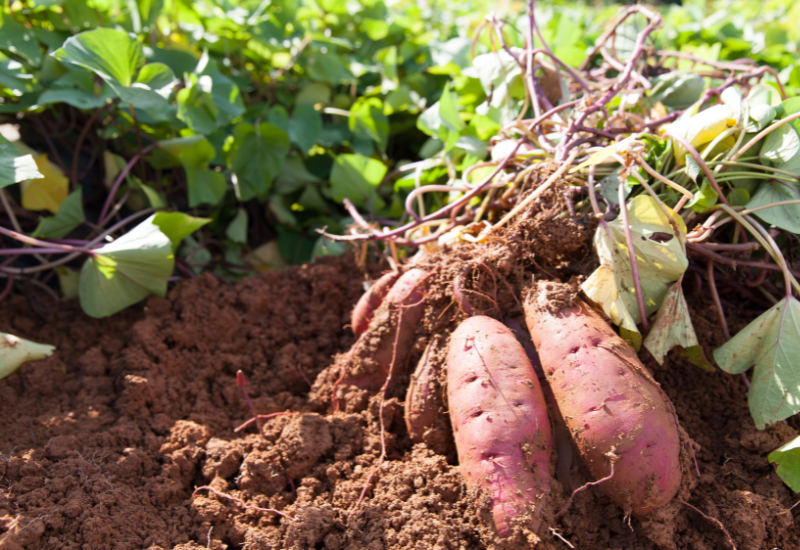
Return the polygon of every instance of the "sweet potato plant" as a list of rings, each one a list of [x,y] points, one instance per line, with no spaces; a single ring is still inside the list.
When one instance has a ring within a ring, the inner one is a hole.
[[[115,29],[98,27],[63,39],[50,15],[36,10],[3,13],[7,27],[39,44],[38,49],[4,49],[25,60],[11,111],[38,128],[53,157],[0,141],[0,156],[14,171],[0,186],[25,181],[18,198],[0,193],[11,228],[0,226],[9,259],[0,268],[11,292],[15,279],[46,271],[74,290],[87,313],[100,318],[167,289],[168,282],[209,268],[222,277],[277,262],[274,251],[297,252],[302,230],[316,230],[316,252],[352,250],[360,260],[383,259],[392,267],[369,287],[351,315],[356,342],[313,381],[310,403],[324,414],[342,414],[376,397],[382,439],[387,402],[402,397],[409,439],[447,453],[451,442],[488,538],[534,541],[571,506],[568,472],[574,454],[593,478],[574,492],[597,486],[631,518],[663,514],[684,502],[697,480],[691,438],[642,358],[662,363],[668,353],[681,354],[700,368],[715,368],[742,375],[758,429],[800,413],[800,302],[795,258],[800,223],[800,73],[782,57],[771,65],[742,56],[732,40],[723,58],[698,47],[667,47],[660,31],[676,15],[641,4],[620,9],[589,41],[571,33],[569,15],[545,14],[530,0],[518,20],[487,15],[458,39],[440,25],[436,53],[422,51],[426,35],[406,17],[386,23],[383,3],[366,5],[351,23],[331,4],[299,33],[285,21],[296,5],[277,13],[252,10],[253,27],[232,30],[225,21],[242,15],[211,10],[174,22],[139,7]],[[709,297],[728,342],[714,351],[700,347],[682,288],[690,283]],[[728,332],[723,295],[744,293],[764,306],[755,319],[735,336]],[[796,440],[769,455],[786,483],[800,491],[800,450]],[[79,185],[93,165],[103,163],[106,186],[88,223]],[[245,263],[241,254],[263,216],[277,222],[275,246],[254,248]],[[41,120],[41,106],[64,103],[76,123],[55,133]],[[25,232],[15,213],[36,199],[53,213]],[[197,22],[205,24],[203,42],[186,51],[165,47]],[[63,161],[51,137],[68,135],[81,126],[70,165]],[[254,85],[242,83],[259,55],[271,64]],[[30,192],[41,179],[50,191],[61,173],[60,195]],[[361,494],[360,503],[386,457],[385,444]],[[420,159],[386,166],[387,154]],[[365,43],[352,33],[358,25],[371,39]],[[149,215],[116,239],[116,231]],[[380,42],[403,36],[400,46]]]

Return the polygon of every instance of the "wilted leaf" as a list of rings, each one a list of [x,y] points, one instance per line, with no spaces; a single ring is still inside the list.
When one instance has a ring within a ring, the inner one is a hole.
[[[777,472],[780,477],[795,493],[800,492],[800,437],[798,437],[774,451],[768,455],[769,462],[778,464]]]
[[[85,222],[85,217],[83,208],[81,187],[79,187],[68,196],[61,204],[55,216],[42,218],[32,236],[37,237],[60,239],[66,236],[75,229]]]
[[[689,313],[681,285],[681,279],[671,285],[657,313],[650,332],[644,341],[644,345],[653,356],[659,364],[663,364],[663,359],[670,350],[677,347],[686,351],[692,362],[698,366],[707,370],[712,370],[699,344]]]
[[[729,341],[714,352],[714,356],[721,369],[732,374],[740,374],[755,366],[748,398],[751,414],[759,431],[770,424],[787,418],[800,411],[800,371],[797,367],[797,361],[800,356],[800,303],[791,296],[780,301],[752,322]]]
[[[35,343],[18,337],[13,335],[0,332],[0,380],[13,373],[24,363],[45,358],[51,356],[56,346]]]
[[[571,169],[569,173],[573,173],[587,167],[600,164],[611,158],[614,154],[626,155],[635,152],[643,152],[645,147],[643,142],[635,137],[631,136],[604,148],[594,153],[586,160],[577,166]]]
[[[673,227],[655,200],[647,195],[640,195],[628,201],[627,208],[646,314],[652,314],[659,308],[667,292],[668,284],[679,279],[688,266],[683,241],[686,231],[683,221],[678,215],[670,211],[671,216],[678,229],[679,236],[675,235]],[[637,331],[636,326],[641,320],[638,306],[626,239],[621,218],[607,224],[611,233],[611,239],[602,225],[597,228],[594,241],[601,265],[582,286],[588,297],[602,306],[607,315],[617,324],[632,332]]]
[[[279,268],[288,266],[288,264],[280,253],[277,239],[275,239],[259,246],[244,257],[246,262],[258,271],[265,271],[271,269]]]
[[[31,211],[48,210],[52,213],[57,213],[61,204],[67,197],[69,189],[69,180],[48,158],[48,154],[42,153],[34,159],[39,172],[43,177],[22,181],[21,186],[21,203],[24,208]]]
[[[693,147],[697,148],[712,141],[724,131],[730,127],[736,126],[737,120],[734,112],[728,105],[719,104],[691,116],[683,115],[673,123],[664,127],[661,132],[668,132],[684,139]],[[674,140],[673,146],[676,161],[682,163],[685,157],[686,152],[681,144]]]
[[[79,286],[80,303],[84,311],[89,315],[97,318],[106,317],[140,301],[151,294],[165,297],[168,279],[174,269],[174,257],[170,240],[153,222],[153,215],[117,240],[94,251],[94,256],[86,260],[81,271]]]

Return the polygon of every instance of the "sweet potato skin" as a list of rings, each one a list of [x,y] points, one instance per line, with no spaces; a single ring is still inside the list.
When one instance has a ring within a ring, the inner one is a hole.
[[[577,300],[570,306],[553,312],[547,293],[554,288],[545,283],[539,283],[528,296],[524,305],[528,327],[559,408],[586,465],[596,480],[611,475],[613,459],[613,477],[599,485],[625,511],[641,517],[666,504],[675,496],[681,485],[680,441],[678,420],[666,396],[633,351],[587,303]]]
[[[416,327],[424,313],[424,284],[429,275],[422,269],[414,268],[405,272],[395,283],[376,312],[367,331],[360,337],[347,357],[344,367],[348,371],[341,383],[354,385],[363,389],[376,390],[381,387],[389,374],[394,359],[396,370],[405,365]]]
[[[538,531],[543,497],[550,491],[550,474],[551,430],[544,398],[536,375],[522,347],[508,328],[501,323],[488,317],[476,316],[465,320],[451,336],[447,358],[448,402],[462,475],[470,488],[477,487],[492,499],[491,508],[496,532],[501,538],[511,534],[513,517],[527,513],[533,530]]]
[[[385,274],[372,284],[372,285],[361,297],[354,308],[351,317],[351,326],[356,338],[366,331],[375,312],[380,306],[393,286],[400,276],[399,272],[393,271]]]
[[[433,339],[426,348],[412,376],[407,390],[405,406],[405,419],[410,438],[416,443],[423,442],[425,432],[433,426],[440,413],[442,400],[438,392],[441,388],[436,379],[436,367],[434,360],[435,347],[439,342]]]

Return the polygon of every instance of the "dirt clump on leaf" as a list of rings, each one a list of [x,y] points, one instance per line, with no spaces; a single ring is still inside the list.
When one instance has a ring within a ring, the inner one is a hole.
[[[540,548],[634,548],[715,549],[729,547],[724,531],[694,509],[724,524],[739,549],[800,548],[794,524],[793,497],[766,460],[766,454],[795,436],[795,430],[782,422],[759,432],[750,419],[743,380],[720,372],[705,372],[672,355],[662,367],[645,357],[645,363],[675,406],[678,417],[693,443],[701,476],[686,502],[667,514],[631,520],[596,487],[577,494],[569,511],[534,535],[493,541],[481,524],[482,498],[465,490],[451,446],[440,455],[423,443],[414,444],[407,433],[403,402],[411,371],[434,334],[448,335],[467,314],[453,296],[453,280],[460,275],[472,310],[502,319],[521,315],[520,292],[534,278],[567,280],[591,273],[592,220],[548,218],[545,200],[536,215],[528,216],[484,247],[449,246],[419,262],[424,269],[435,268],[426,288],[426,311],[407,354],[407,365],[381,403],[380,394],[348,386],[337,414],[331,414],[332,386],[310,388],[319,375],[356,342],[348,325],[351,309],[363,291],[364,276],[349,256],[322,259],[313,264],[264,274],[229,286],[206,274],[176,286],[165,299],[151,298],[144,305],[100,321],[84,316],[75,301],[50,305],[47,320],[18,295],[0,305],[0,330],[59,347],[51,358],[28,364],[0,383],[0,548],[5,549],[325,549],[335,550],[528,548],[538,539]],[[700,292],[688,295],[700,339],[708,352],[722,343],[714,312]],[[559,465],[558,499],[589,480],[587,472],[575,460]],[[233,431],[251,417],[235,380],[241,369],[256,410],[263,416],[263,438],[255,424]],[[383,448],[386,461],[374,470]]]

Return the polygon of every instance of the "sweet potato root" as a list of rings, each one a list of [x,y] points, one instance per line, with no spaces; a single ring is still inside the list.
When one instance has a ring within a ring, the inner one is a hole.
[[[375,312],[381,305],[394,284],[400,276],[399,272],[393,271],[385,274],[372,284],[368,290],[364,293],[355,306],[351,315],[351,326],[356,338],[366,331]]]
[[[462,475],[469,487],[478,488],[491,498],[491,510],[496,532],[501,538],[511,534],[514,519],[527,519],[533,531],[538,530],[543,499],[550,490],[550,472],[551,430],[544,398],[537,377],[525,352],[510,330],[501,323],[488,317],[477,316],[464,321],[451,336],[447,358],[448,394],[449,406]]]
[[[538,283],[524,302],[526,321],[554,396],[585,463],[596,480],[611,476],[613,462],[613,477],[599,485],[620,507],[640,517],[668,503],[675,495],[681,485],[680,442],[678,421],[671,404],[628,344],[621,339],[598,314],[582,301],[576,300],[573,305],[558,304],[555,291],[559,287],[551,283]]]

